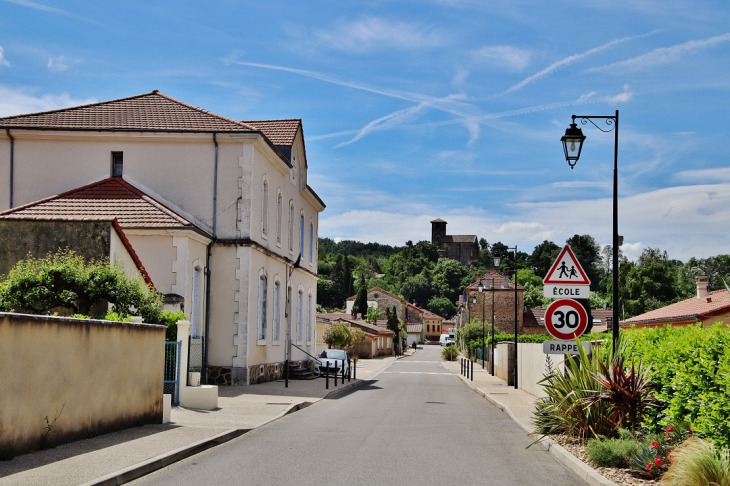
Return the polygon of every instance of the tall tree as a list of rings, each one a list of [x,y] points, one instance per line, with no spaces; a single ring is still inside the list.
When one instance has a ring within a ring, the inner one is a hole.
[[[561,248],[556,244],[547,240],[545,240],[535,247],[529,258],[529,267],[533,270],[535,275],[543,278],[546,276],[559,253]]]
[[[358,313],[362,314],[363,318],[366,316],[368,306],[367,301],[367,288],[365,280],[364,275],[360,275],[360,285],[352,310],[352,314],[355,315]]]
[[[603,273],[603,269],[601,264],[600,247],[592,236],[588,235],[576,235],[566,240],[566,242],[571,248],[591,282],[591,290],[596,290],[599,286]]]

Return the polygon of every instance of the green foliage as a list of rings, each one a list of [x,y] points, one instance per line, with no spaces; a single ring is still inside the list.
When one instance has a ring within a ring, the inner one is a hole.
[[[445,297],[434,297],[429,300],[426,309],[438,315],[448,319],[456,314],[456,306],[450,300]]]
[[[532,420],[538,433],[548,435],[564,433],[570,437],[576,437],[581,440],[597,436],[613,437],[617,432],[612,419],[613,407],[603,400],[588,404],[587,400],[599,394],[601,386],[596,378],[601,370],[600,363],[609,366],[613,358],[609,347],[598,345],[592,345],[592,358],[585,351],[581,344],[577,359],[567,356],[565,373],[558,371],[552,371],[540,382],[547,396],[536,401],[536,410]]]
[[[361,275],[361,282],[359,288],[352,310],[353,316],[357,313],[366,314],[368,306],[367,301],[367,287],[364,283],[364,276]]]
[[[449,361],[454,361],[457,359],[459,352],[459,347],[452,345],[443,348],[442,353],[442,359]]]
[[[603,467],[626,468],[630,463],[630,458],[638,454],[642,448],[641,444],[629,433],[629,437],[610,439],[601,438],[599,439],[590,439],[588,442],[586,452],[590,461],[598,467]]]
[[[660,434],[649,435],[645,437],[640,450],[629,458],[629,469],[635,475],[648,479],[655,479],[661,477],[667,470],[671,462],[670,458],[676,447],[692,436],[692,430],[685,424],[675,424],[672,426],[668,427]]]
[[[161,297],[140,278],[130,278],[120,265],[112,264],[106,259],[86,261],[71,250],[66,249],[42,258],[29,257],[17,263],[0,284],[0,309],[37,314],[49,314],[55,309],[64,308],[71,314],[90,315],[95,305],[102,304],[106,301],[112,304],[114,311],[124,316],[135,315],[142,316],[145,322],[156,323],[160,321],[162,304]]]
[[[374,307],[368,307],[367,312],[365,318],[366,322],[371,324],[376,325],[378,320],[381,318],[382,314],[381,310],[373,306]]]
[[[365,334],[361,329],[353,328],[348,324],[343,322],[334,323],[326,330],[323,338],[325,343],[327,344],[332,348],[347,349],[360,342],[365,341]]]
[[[718,446],[724,448],[730,447],[730,401],[730,329],[719,325],[703,329],[699,325],[679,328],[643,329],[624,333],[631,343],[627,350],[626,358],[652,364],[651,377],[657,388],[656,396],[660,406],[654,416],[646,418],[647,425],[657,428],[686,420],[703,437],[711,439]]]
[[[730,486],[730,455],[727,450],[719,452],[710,442],[697,438],[691,438],[678,446],[671,455],[672,461],[668,470],[661,480],[669,486],[688,486],[707,485]]]

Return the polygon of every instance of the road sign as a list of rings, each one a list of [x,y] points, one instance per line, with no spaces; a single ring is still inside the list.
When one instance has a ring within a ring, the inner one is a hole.
[[[548,354],[579,354],[579,345],[574,342],[564,341],[545,341],[543,344],[543,353]],[[586,353],[590,354],[590,343],[583,341],[582,345],[586,352]]]
[[[560,299],[550,304],[547,309],[544,317],[546,329],[549,334],[557,339],[564,340],[571,340],[583,334],[587,327],[587,313],[581,304],[574,300],[568,299]]]
[[[566,245],[556,259],[547,275],[543,280],[543,284],[568,285],[590,285],[590,281],[581,266],[569,245]]]
[[[546,298],[565,298],[584,299],[588,299],[590,295],[590,286],[586,285],[565,285],[549,284],[543,286],[543,293]]]

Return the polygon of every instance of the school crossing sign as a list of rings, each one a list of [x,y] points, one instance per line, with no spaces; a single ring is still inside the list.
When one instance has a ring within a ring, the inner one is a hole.
[[[544,286],[543,291],[545,297],[558,299],[565,298],[585,299],[589,298],[590,290],[590,281],[569,245],[566,245],[559,254],[543,281]]]

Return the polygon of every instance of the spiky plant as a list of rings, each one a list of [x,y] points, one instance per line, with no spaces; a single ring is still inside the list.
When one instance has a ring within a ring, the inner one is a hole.
[[[662,482],[671,486],[698,486],[702,485],[725,486],[730,486],[730,455],[728,451],[718,452],[710,442],[694,437],[690,437],[673,451],[670,456],[672,461],[668,471],[663,475]]]

